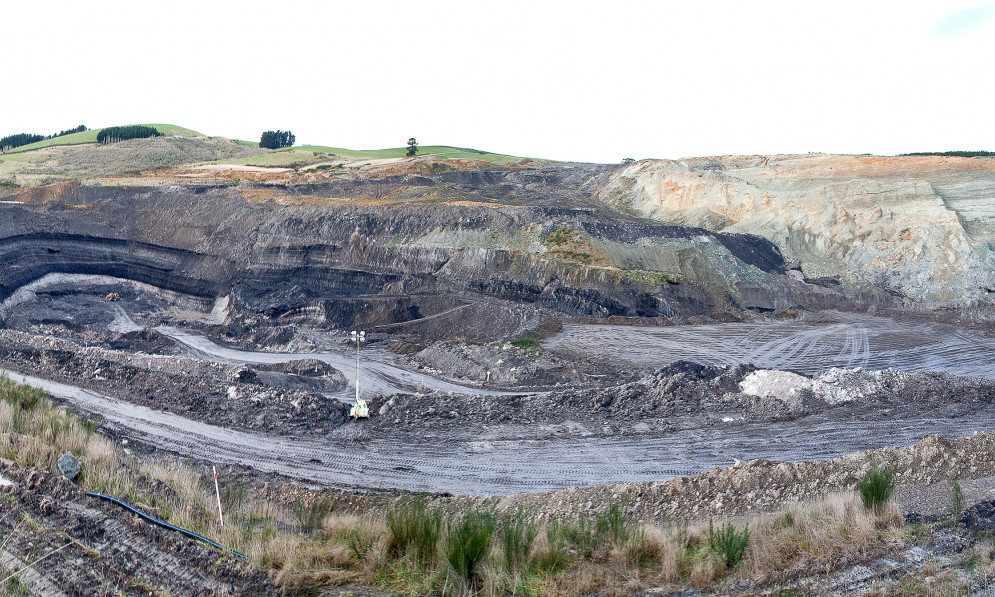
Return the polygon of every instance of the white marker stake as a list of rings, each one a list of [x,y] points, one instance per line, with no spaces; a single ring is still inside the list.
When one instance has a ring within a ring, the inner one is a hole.
[[[219,513],[220,524],[223,528],[223,518],[221,502],[220,497],[219,487],[218,483],[217,476],[216,466],[212,466],[214,474],[214,478],[216,491],[217,501]]]

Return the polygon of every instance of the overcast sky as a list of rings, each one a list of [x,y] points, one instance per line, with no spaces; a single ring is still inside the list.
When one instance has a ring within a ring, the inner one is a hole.
[[[301,142],[361,149],[401,146],[412,135],[423,145],[448,144],[517,155],[581,161],[616,162],[623,158],[820,152],[890,154],[915,151],[995,148],[995,4],[972,1],[695,2],[571,1],[292,1],[35,1],[3,4],[3,83],[0,87],[0,136],[22,132],[48,134],[83,123],[90,127],[151,122],[179,124],[209,134],[257,140],[264,129],[292,130]]]

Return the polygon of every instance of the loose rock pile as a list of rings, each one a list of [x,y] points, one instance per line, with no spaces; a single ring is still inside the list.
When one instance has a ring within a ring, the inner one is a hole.
[[[947,479],[976,479],[995,475],[995,431],[963,438],[947,439],[936,436],[927,438],[913,446],[860,452],[831,460],[788,463],[757,460],[692,476],[660,482],[577,488],[539,494],[522,494],[500,498],[500,509],[528,507],[547,517],[583,516],[586,512],[601,511],[613,502],[626,503],[635,518],[662,523],[680,520],[684,517],[701,520],[714,516],[750,515],[775,510],[790,504],[837,492],[854,490],[860,477],[872,464],[894,468],[896,484],[924,488],[931,498],[928,502],[903,504],[907,510],[925,509],[942,511],[948,500]],[[978,521],[991,519],[991,514],[982,508],[972,514]]]
[[[239,429],[264,430],[279,433],[319,432],[346,422],[346,410],[344,405],[315,391],[313,386],[308,390],[296,389],[292,386],[307,388],[312,378],[284,372],[298,369],[314,371],[313,363],[297,361],[270,368],[270,372],[257,373],[245,367],[191,359],[176,356],[135,354],[92,347],[81,347],[67,340],[41,337],[8,330],[0,330],[0,365],[25,374],[43,377],[117,396],[138,404],[183,415],[209,423]],[[337,371],[321,378],[325,393],[344,387],[345,379]]]
[[[843,409],[849,414],[864,412],[923,415],[926,411],[938,417],[960,417],[995,402],[995,381],[952,376],[945,373],[868,372],[834,369],[816,378],[780,371],[758,370],[748,365],[714,367],[678,361],[638,381],[605,388],[577,389],[535,394],[485,396],[439,393],[378,397],[371,400],[370,433],[406,431],[423,435],[435,432],[476,434],[495,427],[512,426],[532,434],[543,433],[544,427],[570,425],[579,434],[618,434],[664,432],[741,420],[778,422]]]

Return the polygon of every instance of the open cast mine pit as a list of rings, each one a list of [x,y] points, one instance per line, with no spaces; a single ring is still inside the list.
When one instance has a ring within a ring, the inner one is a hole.
[[[248,479],[253,487],[301,486],[345,500],[418,492],[455,502],[499,496],[505,504],[527,503],[546,515],[576,516],[605,507],[605,495],[626,495],[640,520],[662,522],[688,516],[743,514],[854,487],[858,473],[882,454],[913,460],[941,437],[981,442],[995,426],[995,350],[984,275],[970,273],[970,264],[990,259],[988,244],[979,240],[957,265],[949,288],[926,278],[936,263],[918,263],[908,276],[876,277],[867,246],[848,275],[839,250],[818,256],[795,235],[782,243],[780,227],[757,224],[760,215],[726,213],[706,191],[708,217],[657,188],[704,168],[706,185],[719,169],[748,187],[756,169],[771,168],[768,192],[796,193],[807,170],[722,160],[707,164],[612,166],[570,164],[379,176],[363,169],[351,177],[296,184],[286,168],[267,184],[179,185],[173,173],[143,173],[170,178],[163,184],[143,186],[68,184],[10,192],[0,217],[0,367],[11,380],[36,387],[95,422],[98,432],[135,454],[169,458]],[[935,513],[937,505],[921,499],[922,489],[953,473],[970,482],[995,476],[995,457],[964,468],[947,458],[942,467],[932,464],[898,470],[904,506]],[[742,481],[771,474],[769,495],[758,488],[755,503],[711,480],[725,473]],[[698,502],[684,502],[673,487],[701,483]],[[942,199],[957,188],[961,170],[943,173]],[[874,190],[893,184],[881,173],[864,173]],[[367,404],[369,417],[349,417],[357,397]],[[353,330],[365,332],[365,344],[351,341]],[[894,192],[909,199],[905,182]]]

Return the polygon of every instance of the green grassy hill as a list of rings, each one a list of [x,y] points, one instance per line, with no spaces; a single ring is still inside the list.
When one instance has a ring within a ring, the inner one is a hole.
[[[459,159],[470,159],[481,160],[496,163],[508,163],[521,161],[522,157],[512,156],[487,152],[473,149],[447,146],[419,146],[418,151],[419,156],[431,155],[448,158]],[[305,151],[314,151],[334,154],[340,156],[367,159],[399,158],[405,156],[407,148],[403,147],[374,150],[353,150],[341,148],[322,146],[308,146],[294,148]]]
[[[353,150],[344,148],[324,146],[305,145],[291,148],[280,149],[272,153],[226,161],[218,163],[241,165],[272,166],[276,167],[307,162],[317,163],[326,159],[320,154],[325,154],[328,158],[335,156],[359,159],[375,159],[400,158],[405,156],[407,147],[403,147],[371,150]],[[524,158],[470,149],[446,146],[419,146],[418,156],[436,156],[444,158],[481,160],[497,164],[517,163]],[[241,140],[237,143],[250,147],[258,147],[258,143]]]
[[[263,155],[227,160],[218,163],[245,165],[270,166],[276,167],[317,163],[329,160],[334,156],[358,159],[371,159],[400,158],[405,156],[407,147],[366,150],[355,150],[337,147],[308,145],[278,150]],[[419,146],[418,156],[436,156],[442,158],[479,160],[499,164],[519,163],[522,157],[494,153],[467,148],[444,146]],[[32,161],[25,155],[22,159],[14,158],[14,154],[28,154],[32,151],[48,147],[78,145],[95,143],[101,128],[86,131],[49,139],[19,147],[5,154],[17,161]],[[144,124],[155,128],[165,136],[203,137],[203,134],[180,126],[167,124]],[[258,149],[258,142],[243,140],[235,140],[241,145]]]
[[[55,146],[77,145],[96,142],[98,133],[103,129],[94,129],[53,138],[18,147],[7,153],[10,154],[28,152],[46,147]],[[165,124],[145,124],[144,126],[154,127],[162,134],[168,136],[180,135],[185,137],[198,136],[203,136],[201,133],[175,125]]]

